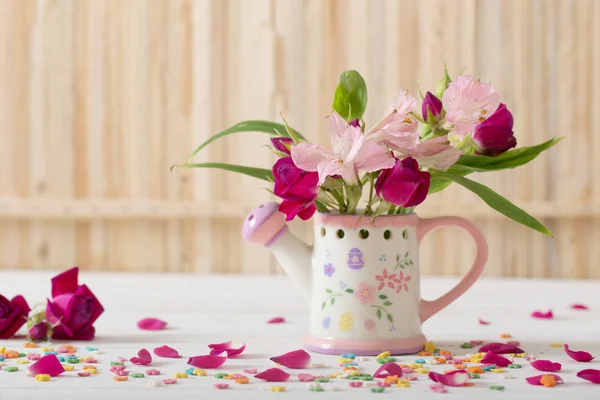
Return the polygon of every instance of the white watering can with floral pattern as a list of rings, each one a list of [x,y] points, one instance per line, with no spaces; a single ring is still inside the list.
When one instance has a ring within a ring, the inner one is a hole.
[[[277,203],[266,203],[254,210],[244,221],[243,235],[246,240],[262,244],[269,248],[309,303],[311,315],[309,332],[306,336],[304,344],[308,350],[330,354],[353,353],[359,355],[374,355],[387,350],[394,354],[416,353],[423,349],[426,340],[420,328],[423,322],[461,296],[479,278],[487,259],[487,246],[484,236],[472,223],[457,217],[422,219],[415,214],[401,215],[382,215],[372,219],[363,216],[319,213],[315,214],[315,244],[312,248],[290,233],[285,221],[285,215],[279,212]],[[426,233],[441,226],[456,226],[466,230],[474,238],[477,248],[475,260],[470,270],[454,288],[433,302],[424,300],[420,297],[419,244]]]

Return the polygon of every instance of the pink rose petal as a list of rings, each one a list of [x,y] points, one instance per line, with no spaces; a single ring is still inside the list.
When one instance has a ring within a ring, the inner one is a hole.
[[[210,369],[213,368],[217,368],[224,364],[227,359],[227,354],[224,350],[222,352],[215,354],[204,355],[192,357],[189,358],[187,364],[199,368],[206,368]]]
[[[311,382],[315,380],[316,378],[316,377],[310,374],[306,374],[300,373],[302,374],[298,374],[298,380],[302,382]]]
[[[428,374],[429,378],[434,381],[446,386],[462,386],[466,383],[469,378],[468,372],[464,370],[457,370],[445,374],[441,374],[433,371]]]
[[[152,331],[165,329],[167,325],[167,322],[161,320],[156,318],[148,317],[150,318],[145,318],[138,321],[137,324],[138,328],[142,329],[143,330],[152,330]]]
[[[563,381],[561,377],[557,375],[553,374],[542,374],[544,375],[539,375],[525,378],[528,383],[532,385],[542,386],[541,385],[543,384],[540,382],[543,377],[548,375],[554,377],[555,380],[557,384],[559,384],[563,383]]]
[[[176,350],[166,345],[163,345],[163,346],[155,348],[153,351],[156,356],[167,358],[180,358],[181,356]]]
[[[284,382],[288,380],[291,375],[288,373],[278,368],[271,368],[257,374],[253,377],[270,382]]]
[[[579,303],[577,303],[570,306],[571,309],[580,310],[589,310],[589,307],[586,305]]]
[[[484,357],[482,358],[481,363],[486,364],[494,364],[499,367],[506,367],[513,362],[504,357],[495,353],[488,351]]]
[[[492,353],[501,354],[512,354],[525,353],[521,348],[511,345],[500,343],[488,343],[480,348],[477,352],[486,353],[490,350]]]
[[[481,318],[478,318],[478,321],[480,325],[488,325],[491,323],[487,321],[486,321]]]
[[[272,324],[284,323],[285,321],[284,317],[274,317],[267,321],[267,323]]]
[[[386,363],[376,370],[376,371],[373,375],[374,378],[385,378],[389,376],[394,376],[401,377],[403,373],[402,368],[398,364],[389,362],[391,363]]]
[[[311,356],[304,350],[303,349],[292,351],[279,356],[271,357],[270,360],[274,362],[282,365],[289,368],[294,369],[303,369],[308,368],[310,364]]]
[[[41,358],[32,365],[27,368],[33,375],[44,374],[51,375],[49,376],[53,377],[57,376],[66,371],[58,359],[55,354],[50,354]]]
[[[246,346],[243,342],[236,342],[230,341],[226,342],[217,344],[210,344],[207,346],[211,349],[210,354],[218,354],[222,352],[222,351],[226,351],[229,358],[234,357],[240,354],[245,350]]]
[[[582,379],[587,380],[596,384],[600,384],[600,370],[594,369],[586,369],[578,372],[576,376]]]
[[[145,349],[141,349],[138,353],[137,357],[132,357],[130,360],[133,364],[138,365],[150,365],[152,361],[152,357],[150,353]]]
[[[544,313],[544,312],[537,310],[533,312],[532,311],[531,315],[533,318],[544,319],[551,319],[553,318],[553,314],[552,310],[548,310],[548,311]]]
[[[593,357],[590,353],[583,351],[573,351],[569,349],[568,344],[564,344],[564,348],[567,355],[576,361],[581,362],[588,362],[594,359],[596,357]]]
[[[433,384],[435,385],[430,385],[429,388],[432,392],[437,393],[447,393],[447,391],[443,385],[441,384]]]
[[[561,370],[562,366],[561,364],[556,362],[552,362],[548,360],[536,360],[532,362],[530,362],[530,363],[532,367],[540,371],[549,372],[558,372]]]

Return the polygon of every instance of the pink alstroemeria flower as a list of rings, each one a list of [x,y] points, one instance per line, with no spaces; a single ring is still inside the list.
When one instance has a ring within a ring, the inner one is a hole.
[[[372,141],[386,145],[395,150],[410,150],[414,149],[418,142],[419,135],[417,131],[418,123],[412,114],[416,110],[417,104],[417,100],[404,89],[399,96],[391,105],[380,122],[379,122],[365,134],[366,140]]]
[[[318,185],[322,184],[328,176],[340,175],[346,182],[353,184],[358,182],[359,173],[375,171],[393,166],[395,161],[391,153],[383,146],[375,142],[365,140],[365,136],[359,127],[350,126],[345,120],[334,111],[329,120],[329,131],[332,148],[328,148],[324,146],[303,142],[291,147],[291,154],[295,165],[305,171],[318,172],[319,178]]]
[[[455,80],[451,82],[442,97],[443,108],[446,112],[445,121],[447,127],[451,129],[457,134],[458,138],[462,140],[465,134],[473,131],[476,125],[482,122],[493,114],[498,108],[500,104],[500,96],[493,86],[482,82],[469,76],[458,76]]]

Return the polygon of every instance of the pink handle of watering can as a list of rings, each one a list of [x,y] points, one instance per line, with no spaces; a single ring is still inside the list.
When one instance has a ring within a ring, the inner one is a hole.
[[[437,217],[439,218],[421,219],[417,228],[417,238],[419,245],[425,235],[436,228],[448,226],[453,226],[461,228],[465,230],[471,235],[475,242],[476,246],[476,256],[473,264],[468,272],[456,286],[437,299],[432,301],[421,300],[420,307],[420,314],[421,322],[423,322],[447,306],[463,294],[474,284],[481,274],[485,266],[488,256],[487,242],[479,229],[472,223],[462,218],[456,217]]]

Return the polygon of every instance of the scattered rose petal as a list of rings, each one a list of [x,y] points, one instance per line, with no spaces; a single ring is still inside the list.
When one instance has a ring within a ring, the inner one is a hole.
[[[385,378],[389,376],[393,376],[396,375],[397,377],[401,377],[403,372],[401,367],[398,364],[389,362],[391,363],[386,363],[384,364],[379,368],[377,370],[373,375],[374,378]]]
[[[264,371],[254,375],[254,377],[260,379],[270,382],[284,382],[288,380],[291,375],[288,373],[278,368],[271,368]]]
[[[284,317],[275,317],[267,321],[267,323],[272,324],[284,323],[285,321]]]
[[[217,344],[210,344],[207,346],[211,349],[210,353],[212,355],[221,353],[222,351],[226,351],[228,357],[234,357],[240,354],[245,350],[246,346],[243,342],[236,342],[230,341],[226,342]]]
[[[561,364],[556,362],[552,362],[548,360],[535,360],[537,361],[530,362],[531,366],[536,369],[540,371],[549,372],[558,372],[561,370],[562,366]]]
[[[600,384],[600,370],[594,369],[586,369],[578,372],[576,376],[582,379],[587,380],[596,384]]]
[[[571,305],[570,309],[581,310],[589,310],[589,307],[586,305],[579,303],[578,303]]]
[[[143,330],[149,330],[153,331],[158,330],[162,330],[166,328],[167,324],[167,322],[161,320],[156,318],[148,317],[150,318],[145,318],[138,321],[137,324],[138,328],[139,328]]]
[[[512,361],[502,356],[497,354],[490,351],[489,350],[483,358],[482,357],[481,363],[486,364],[494,364],[499,367],[506,367],[510,364],[512,364]]]
[[[432,392],[437,393],[447,393],[447,391],[443,385],[441,384],[433,384],[435,385],[430,385],[429,388]]]
[[[166,345],[163,345],[163,346],[155,348],[153,351],[156,356],[167,358],[180,358],[181,356],[176,350]]]
[[[152,361],[152,357],[150,353],[145,349],[141,349],[138,353],[137,357],[132,357],[129,361],[136,365],[146,365],[144,366],[150,365]]]
[[[207,368],[209,369],[213,368],[217,368],[224,364],[227,359],[227,353],[224,351],[219,352],[221,353],[190,357],[188,360],[187,364],[199,368]]]
[[[28,367],[28,371],[34,375],[43,374],[49,375],[53,377],[57,376],[66,371],[58,359],[55,354],[50,354],[41,358],[32,365]]]
[[[255,368],[247,368],[243,369],[243,372],[249,374],[255,374],[257,373],[257,369]]]
[[[484,342],[481,340],[473,340],[469,341],[470,344],[474,346],[477,346],[482,344]]]
[[[306,351],[301,349],[286,353],[282,355],[270,358],[271,361],[292,369],[304,369],[308,368],[310,363],[311,357]]]
[[[506,344],[510,346],[519,346],[521,344],[520,341],[507,341],[507,343]]]
[[[92,374],[88,371],[80,371],[82,372],[78,372],[77,375],[81,377],[87,377],[91,375]]]
[[[525,378],[528,383],[532,385],[542,386],[541,379],[545,376],[552,376],[555,380],[557,384],[563,383],[562,379],[560,376],[553,374],[542,374],[544,375],[539,375]]]
[[[548,310],[548,311],[544,313],[544,312],[537,310],[533,312],[532,311],[531,315],[533,318],[544,319],[549,319],[553,318],[553,314],[552,310]]]
[[[478,318],[478,321],[480,325],[490,325],[490,322],[488,321],[483,320],[482,318]]]
[[[516,346],[500,343],[488,343],[480,348],[477,352],[486,353],[490,350],[492,353],[501,354],[513,354],[524,353],[525,351],[520,348]]]
[[[298,380],[302,382],[313,382],[316,377],[310,374],[306,374],[300,373],[302,374],[298,374]]]
[[[596,357],[593,357],[590,353],[583,351],[573,351],[569,349],[568,344],[564,344],[564,348],[567,355],[576,361],[581,362],[588,362],[594,359]]]
[[[466,383],[469,378],[468,372],[464,370],[456,370],[445,374],[441,374],[433,371],[428,374],[429,378],[434,381],[446,386],[462,386]]]

